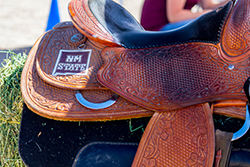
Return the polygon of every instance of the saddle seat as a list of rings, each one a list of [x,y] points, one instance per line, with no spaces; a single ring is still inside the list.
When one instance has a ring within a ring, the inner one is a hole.
[[[117,3],[111,0],[87,0],[85,1],[71,1],[69,8],[70,13],[73,23],[77,26],[78,30],[88,37],[98,41],[109,46],[118,45],[122,46],[126,48],[146,48],[170,45],[183,43],[194,42],[202,42],[211,43],[215,44],[219,42],[222,27],[228,13],[232,7],[232,2],[229,2],[226,6],[217,9],[194,20],[194,21],[187,25],[175,30],[162,32],[145,31],[138,22],[134,19],[132,15]],[[89,16],[88,24],[90,20],[92,22],[97,26],[90,30],[86,28],[87,25],[85,24],[86,20],[86,16],[82,17],[83,12]],[[104,32],[99,32],[99,28]],[[84,3],[81,5],[78,3]]]

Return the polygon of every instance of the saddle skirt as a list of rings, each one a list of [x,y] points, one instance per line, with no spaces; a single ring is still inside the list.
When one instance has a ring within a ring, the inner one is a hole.
[[[118,98],[115,104],[110,107],[100,110],[92,110],[81,105],[76,98],[76,90],[80,92],[85,99],[95,103],[101,103],[111,98],[114,93],[98,83],[96,74],[103,62],[100,52],[104,46],[90,40],[85,37],[75,28],[71,22],[64,22],[56,25],[53,30],[50,31],[41,36],[37,41],[30,52],[23,70],[21,81],[21,88],[24,101],[31,110],[44,117],[57,120],[70,121],[98,121],[115,120],[150,116],[154,113],[128,101],[121,97]],[[79,48],[79,46],[86,49]]]

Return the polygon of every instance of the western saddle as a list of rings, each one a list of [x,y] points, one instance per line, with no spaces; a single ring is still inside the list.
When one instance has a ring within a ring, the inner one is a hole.
[[[244,93],[243,84],[249,82],[250,70],[250,0],[231,1],[224,6],[202,16],[185,26],[175,30],[163,32],[153,32],[145,31],[132,15],[121,6],[111,0],[72,0],[69,4],[69,13],[73,22],[62,22],[58,24],[51,30],[42,35],[37,41],[30,52],[23,70],[21,81],[21,89],[24,100],[29,109],[41,116],[59,121],[102,121],[146,117],[152,116],[142,137],[133,162],[132,166],[226,166],[229,153],[228,146],[222,147],[217,140],[226,133],[218,131],[214,132],[213,113],[244,119],[247,117],[246,106],[249,85],[246,84]],[[230,133],[229,142],[236,140],[238,136]]]

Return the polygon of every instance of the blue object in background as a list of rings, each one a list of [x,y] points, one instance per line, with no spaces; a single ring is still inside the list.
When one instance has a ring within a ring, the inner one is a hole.
[[[46,31],[47,31],[53,28],[53,26],[60,22],[60,18],[59,13],[58,4],[57,0],[52,0],[51,5],[50,11],[48,19]]]

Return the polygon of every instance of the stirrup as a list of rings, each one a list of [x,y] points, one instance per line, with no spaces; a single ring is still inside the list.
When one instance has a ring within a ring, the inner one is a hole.
[[[250,76],[245,82],[243,87],[244,89],[244,91],[248,100],[247,104],[246,105],[246,115],[245,122],[241,129],[233,134],[232,141],[236,140],[243,136],[245,134],[246,134],[250,127],[249,107],[250,97]]]
[[[114,94],[110,99],[104,102],[100,103],[93,103],[86,100],[79,91],[78,92],[77,90],[75,95],[78,102],[85,107],[86,107],[90,109],[98,110],[99,109],[103,109],[111,106],[117,101],[118,95]]]
[[[231,141],[234,141],[240,138],[245,135],[248,131],[250,127],[250,123],[249,110],[249,103],[247,103],[246,108],[246,117],[245,122],[241,129],[234,133]]]

